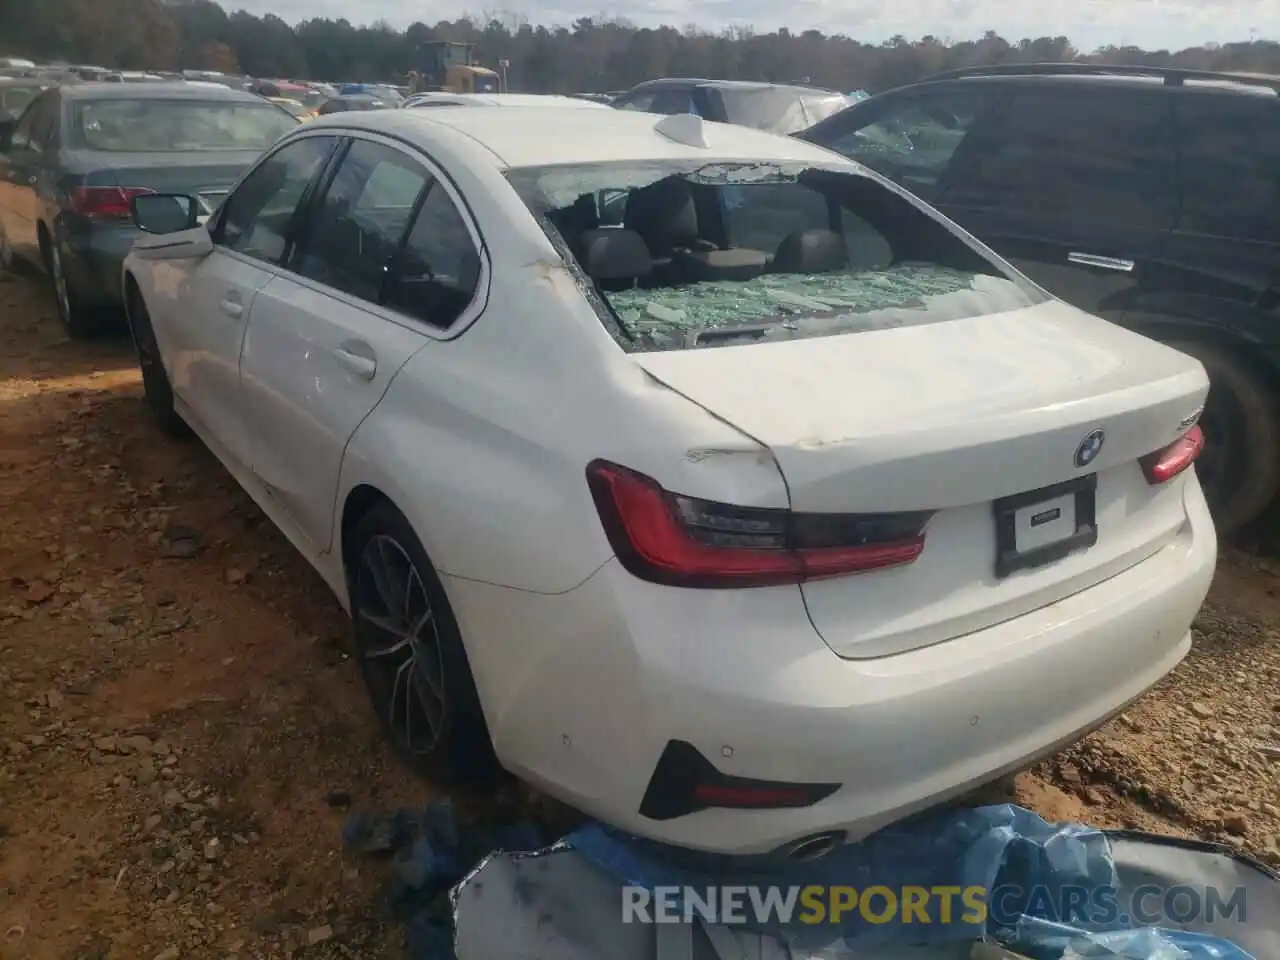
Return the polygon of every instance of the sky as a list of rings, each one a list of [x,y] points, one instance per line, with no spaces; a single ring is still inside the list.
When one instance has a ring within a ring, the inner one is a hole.
[[[498,9],[520,16],[535,24],[566,25],[583,16],[602,18],[602,7],[641,26],[694,24],[713,31],[732,25],[749,25],[764,33],[785,26],[795,32],[813,28],[875,43],[899,33],[911,39],[930,34],[955,40],[976,38],[990,28],[1008,38],[1066,35],[1084,51],[1108,44],[1132,44],[1148,49],[1178,49],[1210,42],[1222,43],[1256,38],[1280,40],[1280,0],[1062,0],[1046,3],[1022,0],[841,0],[631,0],[625,5],[604,4],[602,0],[429,0],[221,0],[228,9],[243,8],[257,14],[273,13],[290,23],[313,17],[345,18],[357,24],[383,19],[399,29],[418,19],[428,23]]]

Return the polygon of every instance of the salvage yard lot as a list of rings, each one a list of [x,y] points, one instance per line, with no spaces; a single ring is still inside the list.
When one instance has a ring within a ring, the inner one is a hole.
[[[62,336],[50,295],[30,277],[0,276],[0,942],[0,958],[151,958],[155,957],[396,956],[398,937],[380,915],[378,870],[340,855],[340,827],[348,799],[356,807],[420,805],[433,795],[431,786],[407,774],[384,747],[346,648],[347,621],[322,583],[199,443],[165,441],[145,415],[133,356],[124,337],[84,346]],[[1213,838],[1280,865],[1280,579],[1265,560],[1225,550],[1210,601],[1196,623],[1196,649],[1173,676],[1113,724],[1017,780],[1016,799],[1047,817]],[[469,803],[483,816],[509,797]]]

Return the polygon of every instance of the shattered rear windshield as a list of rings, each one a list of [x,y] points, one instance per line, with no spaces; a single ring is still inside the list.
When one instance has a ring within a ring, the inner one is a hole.
[[[1025,308],[1046,299],[1038,289],[977,244],[898,191],[838,164],[826,167],[738,161],[658,161],[523,168],[508,172],[510,181],[570,264],[581,271],[583,286],[606,327],[627,351],[692,349],[753,342],[838,335],[974,317]]]

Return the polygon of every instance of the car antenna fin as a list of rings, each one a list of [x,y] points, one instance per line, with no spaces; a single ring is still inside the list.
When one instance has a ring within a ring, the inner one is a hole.
[[[669,140],[687,146],[705,149],[709,147],[702,118],[694,113],[666,115],[654,125],[654,131]]]

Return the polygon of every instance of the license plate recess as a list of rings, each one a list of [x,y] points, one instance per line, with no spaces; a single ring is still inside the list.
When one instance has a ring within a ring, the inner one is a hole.
[[[996,533],[996,576],[1002,578],[1014,573],[1055,562],[1073,553],[1093,547],[1097,540],[1096,503],[1097,474],[1091,474],[1040,489],[1017,494],[993,502]]]

